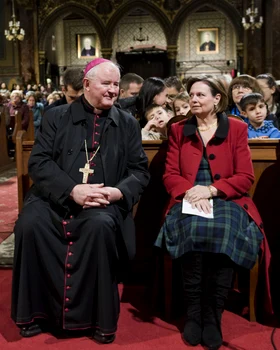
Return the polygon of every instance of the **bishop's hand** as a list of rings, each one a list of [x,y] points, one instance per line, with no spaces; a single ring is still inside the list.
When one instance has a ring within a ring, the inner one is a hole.
[[[110,194],[110,192],[105,188],[103,183],[99,184],[79,184],[74,187],[70,194],[70,198],[72,199],[78,204],[84,207],[84,208],[95,207],[104,207],[109,204],[110,204],[109,198]]]

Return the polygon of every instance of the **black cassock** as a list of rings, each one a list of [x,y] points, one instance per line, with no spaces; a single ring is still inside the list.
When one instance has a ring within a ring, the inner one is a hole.
[[[118,158],[118,152],[111,153],[110,145],[122,137],[121,128],[137,128],[137,124],[129,119],[126,125],[122,119],[131,117],[114,108],[114,113],[120,114],[118,129],[115,124],[119,120],[105,112],[101,117],[94,115],[84,99],[80,98],[77,103],[66,112],[67,117],[63,117],[59,123],[56,119],[59,112],[51,112],[43,117],[49,119],[43,126],[43,131],[32,151],[30,166],[35,184],[28,195],[15,227],[15,251],[13,281],[12,317],[18,325],[32,322],[36,318],[44,318],[56,325],[65,329],[81,329],[99,327],[103,333],[111,333],[116,331],[119,314],[119,298],[116,277],[120,261],[128,255],[126,240],[123,234],[127,229],[126,221],[130,221],[131,207],[137,199],[132,187],[136,171],[140,174],[135,185],[142,183],[138,190],[139,195],[148,182],[147,160],[140,147],[135,156],[130,156],[129,146],[125,152],[121,142],[114,145],[121,150],[121,157],[117,162],[113,155]],[[68,198],[73,184],[80,183],[83,176],[79,169],[85,167],[86,155],[84,141],[85,137],[87,141],[89,159],[100,144],[100,150],[91,162],[91,168],[95,170],[93,175],[89,176],[88,183],[103,183],[107,186],[117,186],[124,195],[124,200],[103,208],[83,209]],[[67,160],[58,146],[58,157],[51,149],[52,145],[62,143],[68,155],[76,152],[76,156],[66,176],[64,174]],[[57,195],[55,190],[50,189],[48,194],[44,185],[57,179],[66,190],[52,200]],[[77,151],[71,145],[71,138],[65,124],[69,123],[69,129],[82,129],[81,134],[74,132]],[[47,175],[55,179],[36,186],[36,180],[43,176],[44,167]],[[47,169],[43,160],[47,159],[44,152],[48,154],[48,163],[55,159],[60,168]],[[115,174],[108,176],[104,169],[104,162],[111,158],[110,168]],[[127,160],[127,169],[122,173],[119,168],[119,164],[124,162],[123,157]],[[75,114],[83,112],[80,125],[75,124]],[[60,125],[65,125],[65,131],[59,134]],[[133,148],[131,141],[121,141]],[[102,153],[105,145],[109,146],[106,154]],[[121,134],[114,140],[112,135],[119,132]],[[137,131],[136,145],[139,135],[141,140],[140,131]],[[65,176],[65,182],[57,176]]]

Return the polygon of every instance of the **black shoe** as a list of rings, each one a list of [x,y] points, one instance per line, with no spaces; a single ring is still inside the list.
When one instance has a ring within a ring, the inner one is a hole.
[[[38,324],[34,323],[32,323],[29,325],[21,327],[20,331],[20,335],[23,337],[32,337],[41,334],[43,332],[41,328]]]
[[[204,327],[202,334],[202,343],[208,347],[209,349],[210,350],[215,350],[219,349],[222,345],[223,341],[222,335],[220,330],[217,326],[216,324],[206,324]]]
[[[202,337],[202,332],[201,325],[195,321],[193,320],[188,320],[185,324],[183,333],[182,335],[184,340],[189,344],[193,346],[195,346],[201,343]]]
[[[102,344],[107,344],[112,343],[115,339],[116,335],[114,333],[112,334],[106,334],[102,333],[99,329],[96,329],[93,334],[93,336],[92,336],[95,341]]]

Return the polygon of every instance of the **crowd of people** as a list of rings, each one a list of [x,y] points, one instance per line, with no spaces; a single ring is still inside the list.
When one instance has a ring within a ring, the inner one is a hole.
[[[187,79],[180,80],[176,75],[163,79],[152,77],[145,79],[134,73],[128,73],[121,77],[119,94],[116,105],[133,115],[139,122],[142,129],[142,140],[154,140],[167,138],[167,126],[182,118],[186,118],[190,109],[189,102],[189,97],[186,89]],[[256,78],[246,74],[235,77],[230,82],[222,75],[218,77],[224,84],[227,91],[228,99],[226,114],[239,117],[248,124],[248,138],[279,138],[280,114],[280,89],[271,73],[259,74]],[[44,112],[53,107],[72,102],[83,93],[83,70],[79,68],[68,68],[63,75],[64,84],[58,91],[49,78],[46,82],[46,86],[34,84],[23,86],[14,83],[10,91],[5,83],[1,83],[0,96],[0,105],[4,114],[8,130],[8,135],[12,133],[15,113],[22,112],[22,129],[27,129],[29,121],[27,110],[32,110],[35,135],[36,137],[38,132]],[[262,95],[265,108],[260,111],[255,100],[251,100],[255,107],[254,112],[248,113],[242,109],[240,101],[243,96],[252,93],[258,93]],[[151,118],[150,110],[152,105],[157,106],[162,106],[168,116],[162,120],[158,117],[158,112]],[[257,124],[254,119],[258,120]]]
[[[248,193],[255,178],[247,138],[280,137],[279,124],[280,113],[279,88],[270,74],[263,74],[255,78],[244,74],[232,79],[228,85],[220,77],[205,76],[191,77],[183,82],[177,77],[143,79],[138,75],[130,73],[122,77],[118,66],[106,59],[96,58],[83,69],[68,68],[64,75],[63,98],[48,104],[38,100],[40,91],[13,90],[10,101],[3,102],[10,114],[16,108],[21,109],[23,128],[27,127],[24,111],[32,108],[36,130],[36,139],[29,161],[29,175],[34,183],[25,199],[23,209],[15,225],[15,253],[12,298],[12,317],[18,326],[23,337],[35,336],[52,327],[66,330],[89,329],[94,340],[99,343],[110,343],[115,340],[120,309],[117,284],[119,271],[135,253],[135,241],[132,211],[149,182],[148,160],[142,145],[142,140],[169,139],[163,182],[169,197],[161,229],[156,240],[155,245],[168,251],[172,258],[181,262],[186,317],[182,339],[194,346],[202,343],[210,349],[218,349],[223,343],[221,319],[235,267],[252,268],[264,246],[265,235],[259,213]],[[191,214],[182,210],[182,202],[188,202],[192,209]],[[7,98],[7,91],[2,83],[3,95]]]

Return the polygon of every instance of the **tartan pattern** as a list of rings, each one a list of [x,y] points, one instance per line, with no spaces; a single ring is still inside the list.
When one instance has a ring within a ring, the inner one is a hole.
[[[235,203],[230,201],[226,201],[216,197],[213,201],[214,219],[209,219],[194,215],[182,214],[182,203],[176,203],[170,210],[161,229],[157,239],[155,245],[161,247],[165,241],[166,247],[172,258],[178,258],[184,254],[191,251],[222,253],[230,257],[236,264],[249,269],[253,267],[256,261],[263,236],[261,232],[255,223],[240,206]],[[208,162],[203,156],[197,176],[195,184],[208,185],[212,183],[211,175]]]

